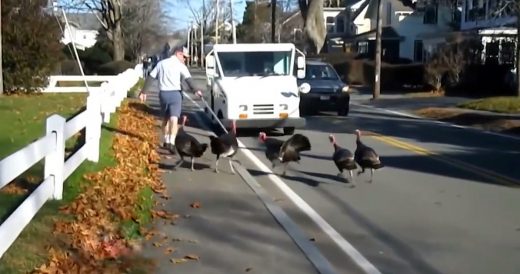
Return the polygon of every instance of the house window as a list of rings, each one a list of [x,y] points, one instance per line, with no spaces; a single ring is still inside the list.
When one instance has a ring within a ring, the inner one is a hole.
[[[386,8],[386,25],[391,25],[392,23],[392,3],[390,2],[388,2]]]
[[[335,18],[330,16],[326,18],[326,23],[327,33],[334,33],[335,31]]]
[[[428,3],[425,8],[424,12],[423,23],[426,24],[437,24],[437,21],[438,7],[437,3]]]
[[[336,19],[336,32],[339,33],[344,33],[345,31],[345,21],[343,16],[338,16]]]
[[[366,41],[361,41],[363,42],[358,42],[358,54],[364,54],[368,53],[368,42]]]
[[[423,41],[421,40],[415,40],[414,43],[414,61],[417,62],[422,62],[423,60]]]

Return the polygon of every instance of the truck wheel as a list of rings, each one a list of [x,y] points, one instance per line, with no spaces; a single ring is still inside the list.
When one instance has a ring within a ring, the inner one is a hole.
[[[349,112],[349,108],[350,98],[349,96],[344,96],[346,97],[340,97],[337,104],[337,112],[338,116],[347,116]]]
[[[293,127],[284,127],[283,129],[284,135],[293,135],[295,131],[295,128]]]
[[[317,111],[317,110],[313,108],[312,104],[306,101],[302,101],[304,102],[301,102],[299,107],[300,111],[300,115],[303,116],[307,116],[315,114]]]
[[[337,112],[338,116],[347,116],[349,112],[349,106],[347,105],[343,105],[345,106],[340,106],[339,105],[338,110]]]

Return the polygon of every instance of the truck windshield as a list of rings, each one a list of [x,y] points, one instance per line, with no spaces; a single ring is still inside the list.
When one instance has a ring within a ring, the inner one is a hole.
[[[228,77],[255,76],[290,75],[291,61],[291,51],[285,52],[217,52],[216,54],[222,68],[223,76]]]

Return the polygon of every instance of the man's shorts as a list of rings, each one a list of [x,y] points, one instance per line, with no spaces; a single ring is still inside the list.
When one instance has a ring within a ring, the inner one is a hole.
[[[179,91],[165,91],[161,90],[159,93],[159,98],[161,110],[163,117],[167,118],[171,117],[175,117],[179,118],[181,114],[182,102],[182,93]]]

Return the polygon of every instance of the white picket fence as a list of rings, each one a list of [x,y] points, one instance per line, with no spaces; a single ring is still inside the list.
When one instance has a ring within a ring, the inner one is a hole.
[[[89,81],[108,81],[96,88],[89,88],[89,94],[87,98],[86,109],[69,121],[56,114],[46,118],[46,134],[37,140],[0,161],[0,189],[1,189],[44,158],[44,180],[0,226],[0,259],[35,215],[49,199],[62,199],[64,181],[77,169],[80,164],[86,160],[97,162],[99,158],[99,148],[102,122],[110,122],[110,116],[127,96],[127,92],[135,85],[142,76],[140,64],[133,69],[129,69],[117,76],[105,77],[88,76]],[[85,144],[65,161],[65,142],[85,127]],[[78,81],[78,76],[52,76],[50,80],[69,81]],[[65,89],[57,90],[45,89],[44,92],[72,92]],[[85,86],[80,90],[76,87],[74,92],[87,92]],[[84,79],[79,75],[79,80]]]

